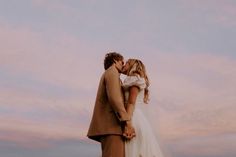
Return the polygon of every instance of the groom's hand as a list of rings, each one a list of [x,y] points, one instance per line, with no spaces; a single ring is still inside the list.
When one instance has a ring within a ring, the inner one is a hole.
[[[132,125],[130,121],[127,121],[125,126],[123,135],[127,140],[131,140],[132,138],[136,136],[134,127]]]

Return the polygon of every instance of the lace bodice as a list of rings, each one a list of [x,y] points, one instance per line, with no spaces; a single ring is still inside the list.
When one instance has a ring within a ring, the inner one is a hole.
[[[129,87],[134,86],[138,86],[140,89],[139,93],[138,93],[136,101],[136,105],[138,104],[142,104],[143,102],[144,94],[144,90],[146,86],[145,79],[140,77],[141,76],[128,76],[124,79],[123,83],[123,87],[125,91],[125,102],[127,103],[129,95]]]

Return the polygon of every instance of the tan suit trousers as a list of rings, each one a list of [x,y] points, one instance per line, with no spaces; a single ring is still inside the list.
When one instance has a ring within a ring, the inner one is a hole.
[[[108,136],[103,136],[101,139],[102,155],[102,157],[125,157],[125,144],[122,136],[118,135],[106,135]]]

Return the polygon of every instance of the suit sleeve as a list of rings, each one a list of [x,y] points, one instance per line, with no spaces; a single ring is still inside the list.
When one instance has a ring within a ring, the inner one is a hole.
[[[106,86],[106,88],[108,99],[119,120],[121,121],[125,121],[130,120],[130,117],[126,111],[124,105],[121,93],[120,91],[121,89],[119,77],[119,73],[111,70],[109,72],[108,70],[105,76]]]

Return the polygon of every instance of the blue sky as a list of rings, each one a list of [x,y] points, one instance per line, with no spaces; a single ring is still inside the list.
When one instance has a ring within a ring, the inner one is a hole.
[[[146,65],[151,82],[151,101],[147,109],[148,116],[166,157],[232,157],[236,155],[235,149],[236,126],[234,121],[235,117],[236,67],[236,2],[232,0],[206,0],[202,1],[186,0],[167,1],[161,0],[134,1],[82,0],[11,0],[7,1],[1,0],[0,5],[0,126],[0,152],[6,157],[22,156],[26,157],[39,156],[51,157],[56,156],[71,156],[92,157],[100,153],[100,145],[85,138],[91,117],[99,78],[103,70],[103,56],[110,51],[117,51],[124,55],[125,59],[132,58],[140,58]]]

